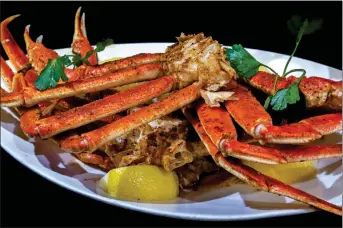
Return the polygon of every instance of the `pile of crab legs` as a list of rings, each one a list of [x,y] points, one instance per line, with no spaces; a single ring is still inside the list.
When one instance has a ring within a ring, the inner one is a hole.
[[[1,56],[1,74],[10,92],[1,89],[1,98],[0,102],[2,106],[15,108],[20,115],[21,127],[26,135],[43,139],[53,138],[59,134],[96,121],[107,120],[107,125],[80,135],[74,134],[59,141],[62,150],[74,153],[83,161],[97,163],[101,167],[108,168],[109,161],[91,153],[102,146],[142,125],[181,109],[194,128],[205,145],[216,164],[247,183],[261,190],[289,197],[317,208],[342,215],[341,208],[277,180],[262,174],[252,168],[240,163],[239,158],[267,164],[280,164],[327,158],[338,157],[342,155],[341,145],[296,145],[307,143],[341,130],[342,120],[341,110],[342,87],[341,83],[318,77],[307,77],[302,80],[299,87],[306,100],[307,108],[323,108],[331,113],[308,118],[296,123],[275,127],[270,116],[247,88],[233,80],[226,87],[234,93],[235,99],[225,101],[221,107],[211,107],[201,99],[202,83],[195,81],[182,88],[177,88],[178,77],[166,74],[163,67],[164,53],[151,54],[145,53],[99,65],[96,55],[90,57],[91,66],[83,65],[75,69],[65,69],[69,81],[50,89],[39,91],[34,86],[35,81],[49,60],[59,57],[56,52],[45,47],[39,39],[35,42],[29,37],[29,25],[25,29],[24,36],[28,57],[20,48],[8,30],[8,24],[19,15],[8,18],[1,22],[1,42],[8,57],[18,73],[14,73]],[[136,82],[148,81],[148,82],[78,107],[69,106],[65,98],[96,92]],[[84,56],[92,48],[86,36],[84,14],[80,20],[80,7],[75,16],[75,31],[72,46],[73,51]],[[255,76],[245,81],[251,86],[261,90],[268,95],[272,94],[275,75],[259,71]],[[129,115],[119,118],[107,119],[117,113],[147,102],[169,92],[168,96]],[[239,142],[232,118],[251,136],[263,145],[255,145]],[[287,87],[296,81],[295,77],[279,78],[277,85],[277,90]],[[269,147],[262,144],[296,144],[290,148]],[[63,111],[52,112],[62,107]]]

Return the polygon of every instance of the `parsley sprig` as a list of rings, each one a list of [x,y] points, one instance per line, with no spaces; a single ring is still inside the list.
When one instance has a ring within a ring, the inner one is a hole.
[[[321,28],[323,21],[320,19],[316,19],[309,21],[307,18],[302,24],[300,16],[293,16],[287,23],[288,27],[293,34],[297,34],[296,43],[295,47],[286,64],[284,68],[283,73],[281,76],[275,71],[270,67],[260,62],[253,57],[248,51],[244,49],[242,45],[238,44],[234,44],[231,49],[227,49],[226,55],[230,62],[232,66],[237,72],[241,76],[248,79],[254,76],[259,71],[259,67],[263,66],[269,69],[275,74],[275,78],[273,88],[272,95],[268,96],[264,104],[264,108],[268,109],[269,105],[271,105],[273,110],[277,111],[281,111],[287,108],[288,104],[294,104],[300,100],[299,85],[306,73],[305,69],[293,69],[287,72],[288,66],[296,51],[303,36],[304,35],[313,33]],[[287,88],[276,91],[277,82],[280,77],[285,77],[291,73],[295,72],[302,72],[302,74],[294,84]]]
[[[67,82],[68,78],[65,73],[65,68],[73,65],[74,68],[80,66],[84,63],[90,65],[88,60],[91,55],[96,54],[104,50],[109,45],[113,44],[113,39],[107,39],[97,43],[95,49],[87,52],[84,58],[80,54],[73,52],[73,55],[65,55],[61,56],[56,59],[49,59],[46,66],[41,72],[34,84],[37,89],[41,91],[51,88],[56,86],[61,79],[63,82]]]
[[[257,61],[246,49],[245,50],[241,44],[234,44],[231,49],[227,50],[226,54],[232,66],[237,72],[240,75],[248,79],[254,76],[258,71],[259,67],[263,66],[269,69],[275,74],[277,74],[273,69],[266,65]]]

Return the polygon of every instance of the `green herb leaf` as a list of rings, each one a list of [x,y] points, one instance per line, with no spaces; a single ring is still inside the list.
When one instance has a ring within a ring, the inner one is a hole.
[[[308,24],[308,19],[306,19],[300,29],[297,36],[296,43],[299,43],[303,35],[307,28]]]
[[[86,53],[86,55],[83,59],[80,54],[73,52],[73,55],[65,55],[58,58],[54,60],[49,59],[46,67],[42,71],[35,82],[35,85],[38,90],[45,90],[56,86],[60,79],[64,82],[68,81],[68,77],[66,76],[64,71],[66,66],[67,67],[74,64],[74,68],[80,66],[84,63],[90,65],[88,59],[92,54],[100,52],[104,50],[109,45],[113,44],[113,39],[107,39],[104,41],[98,42],[96,48]],[[71,56],[71,61],[70,59]]]
[[[303,34],[307,34],[305,35],[311,34],[317,31],[322,28],[323,22],[323,20],[321,19],[313,19],[309,21],[308,20],[308,19],[303,20],[300,16],[296,15],[293,15],[287,22],[288,29],[290,30],[292,34],[297,35],[298,35],[301,28],[306,20],[307,20],[307,23],[306,28],[303,32]]]
[[[271,103],[270,103],[273,109],[273,110],[280,111],[281,111],[287,108],[288,104],[294,104],[298,101],[300,100],[299,91],[297,84],[293,84],[293,85],[287,88],[281,90],[276,93],[271,100]]]
[[[47,65],[40,74],[36,81],[34,83],[37,89],[42,91],[56,86],[61,78],[63,81],[67,81],[68,79],[64,71],[65,66],[67,65],[67,66],[71,64],[71,62],[68,57],[68,56],[65,55],[53,60],[51,59],[48,60],[48,64]]]
[[[298,78],[298,79],[294,84],[287,88],[279,90],[271,99],[270,105],[271,105],[273,110],[277,111],[281,111],[287,108],[288,104],[294,104],[300,100],[300,96],[299,87],[300,82],[304,76],[305,74],[305,70],[303,74],[301,77]]]
[[[96,46],[95,50],[96,52],[100,52],[102,51],[108,46],[113,44],[113,40],[111,39],[107,39],[103,41],[97,43]]]
[[[321,19],[314,19],[310,21],[309,20],[308,25],[305,31],[304,30],[304,34],[308,35],[313,33],[321,29],[323,25],[323,20]]]
[[[82,65],[83,63],[83,59],[81,55],[77,53],[74,53],[73,57],[72,58],[72,62],[75,67],[78,67]]]
[[[282,76],[284,77],[286,76],[285,74],[287,70],[287,68],[291,60],[295,54],[303,35],[306,35],[311,34],[318,30],[322,27],[323,21],[322,19],[315,19],[310,21],[309,22],[307,18],[301,25],[301,17],[297,16],[292,16],[292,18],[287,22],[288,26],[288,27],[291,31],[293,33],[297,32],[296,45],[285,66]]]
[[[288,29],[295,35],[299,32],[298,31],[302,24],[302,19],[301,17],[297,15],[293,15],[287,22]]]
[[[83,57],[79,54],[74,52],[74,55],[72,59],[73,65],[79,67],[77,66],[81,66],[84,62],[86,65],[90,65],[89,61],[88,60],[91,56],[92,55],[102,51],[108,46],[114,43],[112,39],[106,39],[105,41],[99,42],[96,44],[96,48],[93,50],[87,52],[85,56],[86,57]]]
[[[249,52],[245,50],[241,44],[234,44],[231,49],[227,49],[226,54],[226,55],[232,66],[237,72],[240,75],[245,77],[246,78],[250,78],[255,75],[258,71],[258,69],[262,64],[255,59]]]

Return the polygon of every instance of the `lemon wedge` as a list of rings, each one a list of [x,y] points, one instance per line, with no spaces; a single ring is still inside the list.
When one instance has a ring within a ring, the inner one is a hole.
[[[267,68],[263,66],[260,66],[258,69],[258,71],[261,71],[270,73],[270,70]]]
[[[292,184],[306,181],[313,178],[316,174],[316,170],[313,161],[308,161],[293,163],[273,165],[268,164],[264,164],[248,161],[243,161],[243,165],[244,164],[253,168],[263,174],[281,181],[287,184]]]
[[[112,57],[114,58],[110,58],[100,62],[98,63],[101,64],[112,61],[122,59],[121,57]]]
[[[134,201],[143,201],[147,202],[158,201],[163,201],[175,199],[179,194],[179,182],[178,177],[175,172],[169,172],[160,167],[151,165],[132,165],[134,166],[122,167],[110,170],[105,176],[101,178],[98,184],[101,189],[112,197],[123,200]]]

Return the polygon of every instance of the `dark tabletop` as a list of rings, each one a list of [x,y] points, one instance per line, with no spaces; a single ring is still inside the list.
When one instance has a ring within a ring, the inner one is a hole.
[[[311,18],[322,18],[324,22],[324,28],[316,33],[303,38],[298,50],[296,56],[311,60],[342,70],[342,2],[301,2],[276,3],[234,2],[171,2],[167,3],[161,2],[126,2],[98,2],[88,3],[84,2],[66,3],[61,2],[45,3],[19,3],[1,2],[1,20],[11,15],[19,13],[23,15],[10,25],[11,32],[23,49],[24,45],[22,37],[24,26],[31,24],[30,34],[34,37],[44,34],[43,43],[50,48],[60,48],[69,47],[72,40],[74,15],[78,6],[83,6],[83,10],[86,14],[87,35],[92,43],[107,38],[113,38],[115,43],[148,42],[174,42],[176,37],[182,32],[189,33],[203,32],[224,44],[229,45],[236,43],[240,43],[246,47],[288,54],[292,52],[296,39],[287,30],[286,21],[295,14]],[[25,167],[2,150],[1,155],[1,217],[2,225],[7,226],[164,226],[205,226],[209,225],[230,226],[303,226],[312,227],[317,226],[330,227],[342,225],[342,218],[322,211],[303,215],[235,222],[203,222],[187,221],[155,216],[114,207],[92,200],[60,187],[46,180]],[[1,54],[5,56],[1,48]]]

